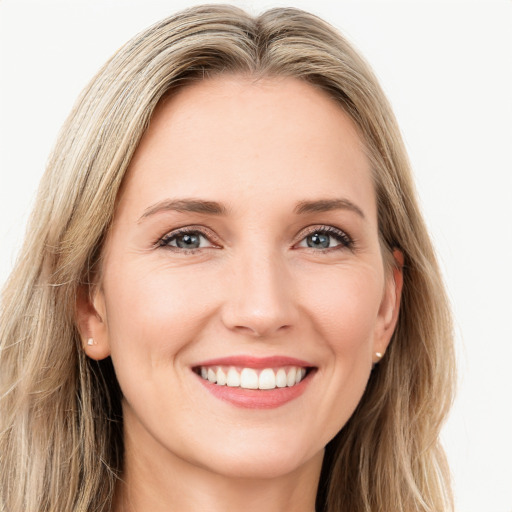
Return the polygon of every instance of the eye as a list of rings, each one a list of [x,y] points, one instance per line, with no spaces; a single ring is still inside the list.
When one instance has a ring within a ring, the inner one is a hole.
[[[181,229],[172,232],[159,239],[158,246],[164,247],[168,247],[175,250],[195,250],[203,248],[216,247],[205,234],[197,230],[185,229]]]
[[[338,248],[340,249],[345,248],[352,248],[353,242],[351,238],[341,230],[340,230],[331,226],[325,226],[327,227],[318,228],[308,233],[298,244],[299,247],[305,247],[322,250]]]

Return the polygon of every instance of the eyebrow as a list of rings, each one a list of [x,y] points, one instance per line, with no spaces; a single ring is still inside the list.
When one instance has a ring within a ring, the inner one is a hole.
[[[333,199],[323,199],[311,201],[302,201],[297,204],[295,208],[295,213],[302,214],[325,212],[335,210],[348,210],[353,212],[360,216],[364,220],[365,216],[362,210],[354,203],[346,199],[335,198]]]
[[[196,213],[212,215],[226,215],[227,210],[223,205],[217,202],[197,199],[184,199],[174,200],[171,199],[167,200],[161,201],[147,208],[139,220],[139,222],[148,217],[157,213],[165,211],[191,212]]]
[[[159,202],[147,208],[139,219],[139,222],[152,215],[165,211],[191,212],[195,213],[211,215],[222,216],[227,214],[227,210],[225,206],[215,201],[210,201],[198,199],[168,199]],[[294,209],[295,213],[300,215],[324,212],[335,210],[348,210],[353,212],[365,219],[363,211],[356,205],[347,199],[336,198],[334,199],[324,199],[304,201],[298,202]]]

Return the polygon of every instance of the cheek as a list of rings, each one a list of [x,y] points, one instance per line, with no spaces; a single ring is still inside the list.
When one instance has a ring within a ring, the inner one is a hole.
[[[317,269],[315,279],[304,283],[308,289],[305,315],[313,321],[314,337],[323,356],[319,376],[323,384],[322,393],[317,396],[316,406],[319,412],[317,415],[318,429],[323,434],[322,442],[328,443],[351,417],[362,397],[371,373],[373,343],[383,291],[383,277],[378,270],[378,265],[347,265],[335,268]]]
[[[309,297],[304,301],[315,324],[315,330],[321,333],[323,338],[328,344],[332,352],[345,355],[367,349],[368,343],[372,342],[382,297],[383,283],[382,276],[374,270],[374,266],[347,267],[331,268],[316,272],[315,279],[305,283],[304,295]]]
[[[195,337],[207,318],[211,308],[211,293],[209,298],[207,291],[211,286],[195,277],[193,272],[185,272],[181,269],[164,268],[160,265],[142,266],[135,263],[132,273],[128,267],[123,274],[111,275],[109,281],[105,283],[105,294],[107,298],[108,309],[107,313],[109,336],[113,360],[137,359],[139,364],[148,360],[154,366],[174,356]]]

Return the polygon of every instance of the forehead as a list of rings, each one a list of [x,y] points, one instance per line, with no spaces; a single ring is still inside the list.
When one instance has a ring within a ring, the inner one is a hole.
[[[369,163],[364,150],[364,144],[354,123],[339,105],[323,91],[303,81],[293,78],[267,78],[256,81],[242,76],[222,76],[185,87],[159,104],[135,154],[129,168],[123,195],[129,195],[132,202],[158,200],[164,194],[179,197],[199,197],[228,203],[246,198],[249,205],[253,194],[259,194],[262,208],[265,202],[278,198],[282,202],[332,196],[349,195],[355,200],[375,203]],[[375,214],[374,204],[367,204],[370,216]]]

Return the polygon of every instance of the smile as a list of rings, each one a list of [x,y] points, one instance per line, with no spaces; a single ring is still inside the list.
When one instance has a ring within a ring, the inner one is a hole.
[[[262,358],[249,356],[231,356],[200,362],[191,368],[204,388],[215,397],[237,407],[253,409],[270,409],[282,406],[300,397],[309,386],[318,368],[307,361],[285,356],[275,356]]]
[[[307,373],[306,367],[291,366],[276,368],[270,368],[258,369],[245,367],[245,368],[230,366],[200,366],[195,370],[201,378],[219,386],[224,386],[255,390],[272,390],[278,388],[292,387],[298,384],[303,380]]]

